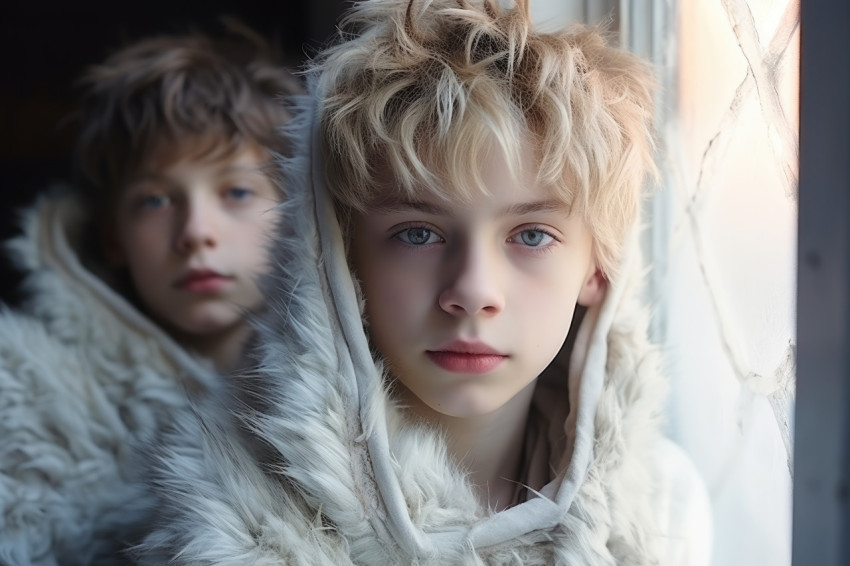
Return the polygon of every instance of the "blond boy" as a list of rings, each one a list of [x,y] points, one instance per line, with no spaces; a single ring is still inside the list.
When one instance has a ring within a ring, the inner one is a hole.
[[[596,31],[581,28],[545,35],[534,30],[526,1],[506,10],[487,0],[371,0],[355,5],[343,26],[355,33],[322,54],[315,64],[317,105],[305,108],[290,134],[311,142],[284,169],[293,192],[274,248],[278,267],[268,282],[270,313],[259,327],[263,366],[234,382],[235,396],[211,403],[184,424],[182,439],[195,438],[196,450],[176,443],[162,455],[163,526],[146,539],[141,551],[149,563],[220,564],[246,557],[258,563],[365,564],[704,564],[705,497],[688,461],[661,439],[656,428],[663,391],[656,355],[646,338],[646,314],[633,297],[637,266],[632,245],[642,186],[652,170],[652,76],[646,65],[633,55],[608,47]]]

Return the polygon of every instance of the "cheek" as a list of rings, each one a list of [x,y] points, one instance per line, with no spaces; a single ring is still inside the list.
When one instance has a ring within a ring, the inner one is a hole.
[[[565,337],[570,325],[571,315],[574,310],[583,279],[571,270],[557,269],[546,274],[538,273],[528,277],[523,277],[519,285],[514,287],[512,301],[515,309],[525,320],[527,325],[535,327],[535,334],[559,336]]]
[[[126,262],[130,269],[135,272],[139,271],[144,272],[155,269],[160,259],[164,257],[169,246],[167,234],[161,227],[158,229],[148,224],[131,225],[122,231],[119,237],[119,242]]]
[[[428,288],[429,274],[417,268],[380,258],[372,258],[363,264],[363,271],[358,271],[361,281],[368,311],[372,317],[378,317],[389,322],[402,317],[408,317],[421,310],[430,295]]]
[[[259,272],[263,272],[267,271],[270,265],[271,254],[271,240],[272,236],[270,231],[261,228],[251,227],[252,228],[242,230],[234,234],[233,241],[235,245],[233,251],[236,261],[240,261],[247,267]]]
[[[395,340],[404,335],[409,335],[415,328],[419,327],[429,311],[433,295],[432,284],[435,270],[429,267],[429,263],[425,257],[412,260],[404,254],[394,253],[391,247],[376,245],[366,245],[355,240],[352,250],[352,266],[360,282],[365,301],[367,315],[370,327],[370,332],[378,344]]]
[[[265,272],[269,270],[274,235],[276,224],[274,216],[266,214],[253,216],[249,219],[241,218],[231,221],[228,226],[226,232],[221,235],[221,239],[227,252],[231,256],[230,260],[250,271]]]

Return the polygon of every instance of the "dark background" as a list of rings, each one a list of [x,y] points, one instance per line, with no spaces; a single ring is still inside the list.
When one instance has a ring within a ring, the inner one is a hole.
[[[75,83],[85,68],[104,59],[112,52],[132,42],[152,35],[197,30],[213,34],[223,33],[220,16],[232,16],[253,28],[282,49],[287,64],[296,67],[333,36],[336,19],[349,4],[341,0],[208,0],[52,1],[6,1],[0,9],[0,238],[4,241],[16,233],[15,211],[29,203],[41,192],[53,185],[71,181],[71,152],[76,132],[75,126],[69,118],[79,98]],[[16,290],[20,278],[3,257],[0,261],[0,300],[14,304],[20,299]]]

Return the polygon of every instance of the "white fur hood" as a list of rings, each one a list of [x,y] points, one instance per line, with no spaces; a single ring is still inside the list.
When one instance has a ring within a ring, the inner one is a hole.
[[[186,391],[203,391],[217,378],[84,265],[80,252],[86,213],[67,191],[54,190],[22,215],[23,235],[7,244],[7,252],[25,273],[24,290],[26,298],[20,311],[0,310],[0,562],[3,566],[109,564],[126,563],[126,557],[117,550],[138,538],[147,524],[147,512],[152,500],[138,479],[137,449],[156,438],[177,413],[188,410]]]
[[[350,275],[340,233],[325,186],[315,124],[316,110],[306,101],[288,126],[291,137],[313,140],[283,166],[288,198],[274,247],[275,270],[267,282],[268,314],[259,321],[258,371],[234,380],[232,390],[197,407],[197,418],[186,420],[160,453],[160,525],[138,550],[142,563],[246,565],[297,564],[498,564],[645,565],[658,563],[666,541],[657,522],[659,494],[670,492],[655,470],[659,446],[657,423],[664,390],[655,350],[646,341],[647,313],[635,302],[638,262],[631,252],[603,305],[584,314],[571,361],[555,362],[537,387],[555,387],[544,396],[552,401],[548,429],[543,431],[557,467],[550,482],[534,497],[503,512],[490,513],[480,508],[464,476],[452,465],[439,436],[406,421],[388,399],[364,332],[356,286]]]

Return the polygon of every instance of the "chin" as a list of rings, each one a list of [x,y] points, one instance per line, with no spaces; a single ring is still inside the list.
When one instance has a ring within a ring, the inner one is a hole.
[[[454,396],[444,403],[437,402],[428,404],[433,410],[443,415],[454,418],[473,418],[485,416],[499,409],[503,404],[496,403],[489,399],[481,399],[476,396],[462,397]]]
[[[212,312],[198,312],[187,314],[178,326],[183,332],[199,336],[217,334],[233,328],[243,322],[244,317],[234,312],[223,312],[217,309]]]

